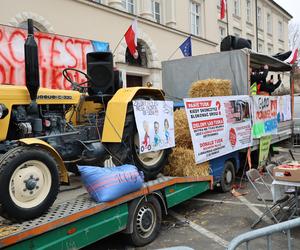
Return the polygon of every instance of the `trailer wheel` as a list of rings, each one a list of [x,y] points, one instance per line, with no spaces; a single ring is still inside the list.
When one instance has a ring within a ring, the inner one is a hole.
[[[130,242],[135,246],[143,246],[153,241],[157,236],[160,230],[162,215],[162,213],[159,201],[153,196],[150,196],[145,199],[141,201],[135,210],[133,217],[133,229],[132,233],[128,235]]]
[[[168,156],[171,151],[170,149],[165,149],[157,151],[140,154],[139,151],[139,138],[137,128],[135,122],[132,104],[128,104],[127,113],[124,128],[123,135],[121,143],[107,143],[105,144],[109,150],[112,156],[112,160],[115,165],[119,165],[127,163],[135,165],[138,169],[144,173],[145,180],[155,179],[158,174],[160,173],[167,162]]]
[[[224,169],[222,175],[220,185],[221,183],[221,191],[223,192],[227,192],[231,190],[233,183],[234,185],[235,175],[235,167],[232,161],[229,160],[225,162]]]
[[[25,220],[35,218],[39,216],[47,210],[54,202],[58,193],[59,187],[59,176],[57,164],[55,160],[46,150],[36,147],[20,146],[6,153],[0,160],[0,187],[1,193],[0,198],[1,212],[1,216],[13,220]]]

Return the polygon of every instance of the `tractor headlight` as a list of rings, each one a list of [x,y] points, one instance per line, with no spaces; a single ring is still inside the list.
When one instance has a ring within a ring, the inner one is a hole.
[[[8,114],[8,110],[4,104],[0,104],[0,119],[2,119]]]

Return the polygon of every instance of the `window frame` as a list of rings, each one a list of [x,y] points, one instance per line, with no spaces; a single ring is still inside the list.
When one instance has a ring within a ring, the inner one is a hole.
[[[151,0],[151,10],[154,21],[158,23],[162,23],[162,5],[161,1],[157,0]],[[159,12],[156,12],[156,4],[158,4],[159,8]],[[158,16],[159,18],[156,17]]]
[[[282,41],[283,41],[283,39],[284,33],[283,35],[284,31],[283,22],[280,20],[278,20],[278,39]]]
[[[190,26],[191,34],[198,36],[201,36],[202,34],[202,3],[200,2],[191,0],[190,3]],[[198,7],[198,12],[195,10],[197,9],[196,7]],[[195,9],[194,8],[195,5]]]
[[[128,13],[135,14],[136,10],[136,4],[135,0],[122,0],[122,3],[123,7]],[[131,10],[132,7],[132,12]]]
[[[240,0],[234,0],[234,15],[238,17],[240,17],[241,13],[241,9]]]
[[[260,6],[257,6],[257,26],[259,29],[263,29],[263,19],[262,16],[263,18],[262,9]]]
[[[273,22],[272,18],[272,14],[268,12],[267,15],[267,32],[268,34],[272,34],[273,30],[273,26],[272,22]]]
[[[252,23],[253,19],[252,21],[252,0],[246,0],[246,21],[250,23]]]

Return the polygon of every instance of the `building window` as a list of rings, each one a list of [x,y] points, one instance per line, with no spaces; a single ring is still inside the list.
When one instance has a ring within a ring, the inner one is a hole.
[[[259,53],[263,53],[263,45],[264,44],[260,43],[258,45],[258,51]]]
[[[262,28],[262,9],[259,7],[257,7],[257,24],[258,28]]]
[[[193,2],[191,2],[191,33],[198,36],[201,34],[201,21],[200,17],[201,9],[201,5],[197,3]]]
[[[273,51],[271,47],[268,47],[268,55],[272,55]]]
[[[220,37],[220,41],[221,41],[225,38],[226,34],[226,29],[223,27],[219,27]]]
[[[246,6],[247,10],[246,8],[247,19],[247,22],[252,23],[252,4],[251,0],[247,0]]]
[[[283,27],[283,23],[280,21],[278,21],[278,37],[281,41],[283,38],[284,33],[283,35],[284,32]]]
[[[272,34],[272,17],[270,13],[268,13],[267,16],[267,33]]]
[[[135,7],[134,0],[122,0],[123,8],[128,12],[132,14],[134,14],[135,10]]]
[[[152,0],[152,14],[155,21],[159,23],[161,22],[161,9],[160,2],[158,1]]]
[[[240,0],[234,0],[234,13],[236,16],[240,16]]]

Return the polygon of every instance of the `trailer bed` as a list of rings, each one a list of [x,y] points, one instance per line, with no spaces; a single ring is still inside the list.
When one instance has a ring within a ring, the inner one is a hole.
[[[82,187],[75,190],[71,188],[69,191],[64,191],[60,193],[56,203],[52,206],[50,210],[42,216],[36,219],[19,223],[14,223],[0,218],[0,248],[7,247],[14,249],[76,249],[85,246],[112,234],[123,230],[126,228],[128,217],[128,202],[156,191],[160,191],[164,194],[167,209],[211,188],[213,180],[211,176],[205,177],[170,177],[162,176],[157,179],[152,181],[146,182],[141,190],[121,197],[118,199],[110,202],[98,203],[92,200]]]

